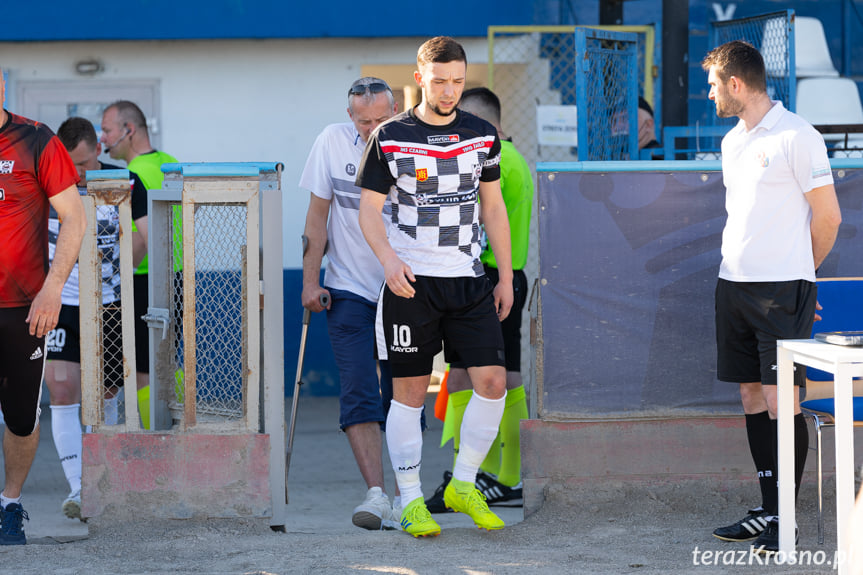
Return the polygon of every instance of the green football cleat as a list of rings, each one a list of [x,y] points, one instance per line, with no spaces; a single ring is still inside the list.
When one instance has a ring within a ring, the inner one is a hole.
[[[418,497],[409,503],[403,510],[401,516],[401,525],[403,530],[415,537],[419,537],[436,536],[440,534],[441,528],[432,518],[424,502],[422,497]]]
[[[479,529],[494,530],[502,529],[505,524],[497,515],[490,511],[486,501],[486,497],[471,483],[457,480],[453,478],[445,489],[444,496],[445,505],[457,512],[465,513],[471,517]]]

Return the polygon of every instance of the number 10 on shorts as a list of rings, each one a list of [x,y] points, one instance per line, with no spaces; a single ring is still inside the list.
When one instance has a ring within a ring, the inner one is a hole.
[[[411,347],[411,333],[410,326],[406,325],[392,324],[393,331],[391,351],[405,353],[414,353],[419,350],[415,347]]]

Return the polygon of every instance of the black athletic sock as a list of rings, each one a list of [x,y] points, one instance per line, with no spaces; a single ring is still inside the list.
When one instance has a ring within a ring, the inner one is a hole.
[[[776,515],[778,506],[778,495],[776,477],[775,441],[776,427],[772,425],[767,410],[759,413],[745,415],[747,434],[751,454],[758,474],[760,490],[762,497],[762,506],[769,515]]]
[[[809,435],[807,421],[802,413],[795,416],[795,459],[796,463],[795,472],[796,479],[795,502],[802,482],[802,478],[809,449]]]
[[[794,423],[795,443],[794,441],[795,459],[795,501],[798,496],[808,453],[809,441],[809,437],[808,426],[802,413],[795,415]],[[778,434],[777,429],[778,425],[777,420],[771,420],[771,424],[773,428],[773,435],[775,443],[774,448],[774,453],[778,462]],[[778,505],[778,487],[777,489],[777,507]],[[778,514],[778,506],[776,512],[770,514]]]

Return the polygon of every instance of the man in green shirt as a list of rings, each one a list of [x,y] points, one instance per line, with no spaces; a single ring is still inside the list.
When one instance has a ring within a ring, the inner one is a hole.
[[[497,438],[477,475],[476,484],[486,497],[489,505],[520,505],[522,501],[520,469],[519,421],[528,418],[526,396],[521,377],[521,329],[522,314],[527,294],[527,280],[523,270],[526,263],[529,244],[529,231],[534,191],[533,176],[526,161],[501,130],[501,108],[499,99],[490,89],[482,87],[464,91],[459,105],[460,109],[485,119],[497,129],[501,143],[500,178],[501,188],[510,226],[512,258],[514,303],[510,314],[501,324],[504,337],[507,388],[506,403]],[[460,429],[466,406],[472,395],[472,387],[466,368],[452,363],[446,384],[449,395],[442,444],[452,436],[455,455],[459,452]],[[426,502],[429,511],[434,513],[447,511],[442,496],[452,474],[446,471],[443,482]],[[486,245],[481,257],[486,273],[494,285],[498,280],[496,260],[490,246]]]
[[[150,141],[146,119],[140,108],[131,101],[121,100],[111,104],[104,110],[101,125],[102,132],[101,141],[105,150],[112,158],[126,161],[129,170],[137,173],[147,190],[161,189],[164,175],[161,169],[162,164],[178,162],[173,156],[153,148]],[[133,282],[134,293],[135,337],[138,396],[138,402],[143,428],[150,429],[149,399],[150,393],[148,377],[149,369],[148,327],[141,317],[147,313],[148,297],[147,216],[133,222],[133,230],[140,233],[133,235],[133,242],[143,241],[143,260],[134,262],[136,266]],[[134,246],[136,254],[141,246]]]

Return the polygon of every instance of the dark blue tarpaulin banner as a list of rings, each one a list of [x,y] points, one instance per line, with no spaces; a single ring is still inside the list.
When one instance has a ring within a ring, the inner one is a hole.
[[[537,348],[538,413],[542,419],[633,417],[740,412],[738,386],[717,381],[714,320],[714,293],[720,260],[721,233],[726,219],[725,192],[717,162],[703,162],[711,171],[609,171],[610,163],[596,163],[597,171],[591,171],[591,163],[573,164],[543,164],[538,167],[540,301]],[[863,276],[863,162],[860,169],[833,169],[843,220],[836,246],[820,269],[819,277]]]

